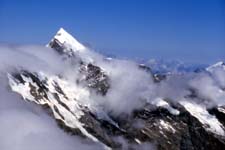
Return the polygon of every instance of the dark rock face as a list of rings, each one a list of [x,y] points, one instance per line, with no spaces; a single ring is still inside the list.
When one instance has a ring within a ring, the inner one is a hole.
[[[219,149],[224,148],[225,144],[225,140],[222,138],[215,135],[211,133],[206,131],[200,122],[195,118],[188,112],[185,112],[181,115],[183,116],[182,120],[188,125],[188,129],[190,137],[190,139],[189,139],[192,144],[192,149]],[[189,149],[190,148],[185,146],[185,149]]]
[[[86,63],[81,60],[79,60],[80,64],[80,73],[84,75],[85,77],[85,81],[84,81],[87,86],[92,88],[93,89],[98,93],[104,95],[106,94],[110,86],[109,83],[109,79],[107,75],[103,72],[101,68],[95,65],[90,63]],[[49,46],[55,50],[60,54],[62,55],[66,55],[70,57],[72,57],[76,59],[81,59],[79,58],[75,58],[76,56],[72,50],[71,48],[68,52],[68,50],[65,52],[66,47],[56,39],[54,38],[49,44]]]
[[[225,126],[225,106],[221,106],[216,108],[215,107],[211,109],[208,110],[210,114],[212,114],[216,116],[221,123]]]
[[[100,67],[94,65],[89,63],[89,64],[85,65],[87,66],[82,66],[81,69],[81,74],[82,72],[85,76],[85,81],[87,86],[95,90],[96,90],[96,92],[101,94],[104,95],[106,94],[110,86],[109,83],[109,79],[107,75],[102,71]]]
[[[121,136],[128,144],[128,149],[136,149],[135,146],[147,142],[154,143],[159,150],[203,150],[207,149],[212,150],[219,150],[225,149],[225,136],[218,135],[207,130],[202,122],[201,122],[181,105],[169,104],[180,112],[180,113],[176,115],[172,114],[168,109],[162,107],[158,107],[148,104],[143,108],[135,111],[130,115],[126,115],[117,117],[113,116],[107,112],[103,112],[108,117],[99,117],[97,113],[77,100],[68,95],[59,78],[54,78],[51,82],[47,75],[44,79],[38,73],[30,72],[25,70],[21,70],[10,74],[11,86],[14,91],[22,95],[21,91],[17,91],[12,87],[23,86],[27,88],[31,96],[24,98],[43,106],[43,107],[48,113],[54,117],[59,127],[69,134],[73,135],[77,135],[83,138],[94,140],[114,149],[122,149],[122,142],[116,138]],[[103,96],[105,96],[110,88],[110,79],[102,69],[94,64],[81,62],[80,65],[80,72],[85,78],[79,81],[79,84],[83,84],[88,88]],[[225,120],[224,107],[214,108],[208,111],[210,114],[215,115],[220,122],[225,126]],[[64,54],[64,47],[58,40],[53,40],[49,45],[61,54]],[[155,77],[155,81],[159,82],[167,77],[158,75]],[[139,66],[143,69],[150,72],[150,68]],[[76,111],[72,110],[70,105],[76,106]],[[70,120],[68,122],[68,116]]]

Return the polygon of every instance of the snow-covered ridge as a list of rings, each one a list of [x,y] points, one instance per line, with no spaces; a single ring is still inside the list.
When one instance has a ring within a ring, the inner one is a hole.
[[[206,130],[207,130],[221,136],[224,136],[225,134],[223,127],[223,126],[218,120],[216,117],[210,114],[209,113],[205,107],[193,102],[183,101],[181,101],[180,104],[183,105],[186,110],[193,116],[197,119],[205,126]]]
[[[225,71],[225,63],[222,61],[220,61],[206,68],[207,71],[211,71],[215,69],[215,68],[222,67]]]
[[[50,43],[54,41],[54,40],[58,40],[56,41],[58,42],[64,47],[65,47],[66,50],[71,50],[75,52],[78,51],[83,51],[87,48],[83,45],[71,35],[62,28],[60,28],[54,37],[51,41]]]
[[[180,114],[179,110],[175,109],[169,105],[169,103],[164,100],[160,98],[158,98],[154,100],[150,103],[158,107],[161,107],[168,110],[171,114],[175,115],[179,115]]]

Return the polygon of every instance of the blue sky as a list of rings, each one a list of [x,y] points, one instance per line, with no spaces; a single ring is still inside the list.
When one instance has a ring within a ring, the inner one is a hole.
[[[181,60],[186,62],[209,63],[213,63],[219,60],[225,60],[225,0],[70,0],[64,0],[60,1],[56,0],[0,0],[0,42],[23,44],[46,44],[60,27],[63,27],[80,41],[88,45],[103,53],[124,57],[133,58],[142,58],[147,59],[152,58],[170,60]]]

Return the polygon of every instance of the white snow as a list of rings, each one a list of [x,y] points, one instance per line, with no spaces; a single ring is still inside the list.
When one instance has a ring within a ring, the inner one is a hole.
[[[140,139],[135,138],[135,141],[139,144],[143,143],[139,140]]]
[[[172,131],[174,134],[176,131],[170,124],[170,123],[160,119],[159,121],[160,127],[163,127],[161,128],[165,129],[169,131]]]
[[[218,111],[219,111],[225,114],[225,108],[224,108],[220,106],[218,107]]]
[[[67,50],[71,50],[75,52],[78,51],[82,51],[86,49],[87,48],[78,41],[71,35],[62,28],[61,27],[54,37],[54,39],[58,40]]]
[[[24,84],[18,82],[18,84],[10,74],[8,74],[9,84],[12,90],[13,91],[18,93],[24,98],[22,99],[26,99],[32,101],[36,102],[35,101],[34,97],[30,94],[30,91],[29,82],[27,82]],[[30,80],[25,78],[27,77],[22,76],[23,80],[28,81],[26,80]]]
[[[212,132],[218,135],[225,136],[225,133],[222,124],[218,121],[216,117],[208,113],[208,112],[205,106],[200,105],[193,102],[185,101],[181,101],[180,104],[184,106],[187,111],[193,116],[199,120],[204,126],[206,129],[207,130]]]
[[[222,67],[225,71],[225,67],[224,62],[220,61],[206,68],[207,71],[211,71],[215,69],[215,68]]]
[[[179,115],[180,114],[179,110],[175,109],[169,105],[170,104],[161,98],[156,98],[155,100],[151,101],[151,104],[157,106],[157,107],[161,107],[167,109],[171,114],[175,115]]]

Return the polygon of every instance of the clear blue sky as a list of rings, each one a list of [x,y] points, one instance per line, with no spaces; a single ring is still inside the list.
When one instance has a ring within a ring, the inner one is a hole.
[[[225,0],[70,0],[64,0],[60,1],[56,0],[0,0],[0,42],[27,44],[46,44],[60,27],[63,27],[80,41],[89,45],[101,52],[118,56],[133,58],[140,58],[175,59],[182,60],[188,62],[211,63],[220,60],[225,60]]]

